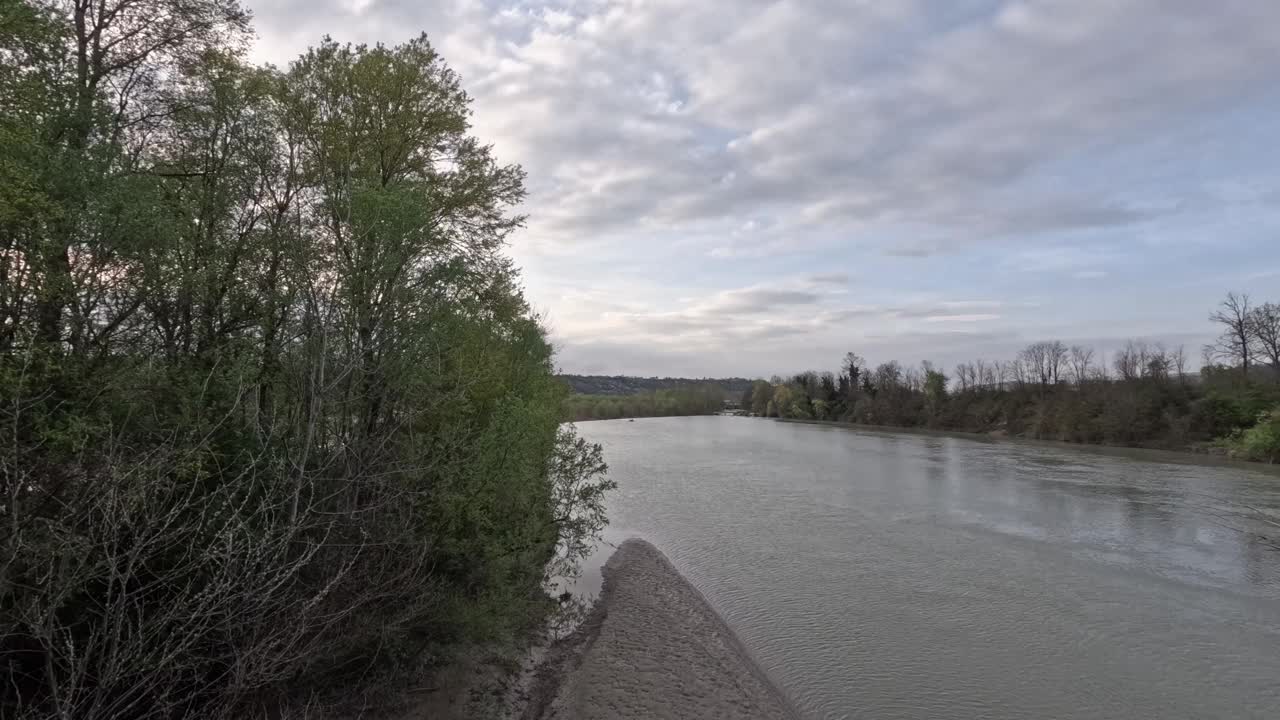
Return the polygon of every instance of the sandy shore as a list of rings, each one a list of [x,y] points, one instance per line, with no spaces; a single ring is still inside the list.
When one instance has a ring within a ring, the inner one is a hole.
[[[708,605],[700,593],[685,581],[661,552],[646,542],[632,539],[622,544],[605,566],[602,593],[590,615],[573,635],[553,648],[537,674],[524,720],[579,720],[645,718],[795,719],[799,716],[753,661],[730,630]]]

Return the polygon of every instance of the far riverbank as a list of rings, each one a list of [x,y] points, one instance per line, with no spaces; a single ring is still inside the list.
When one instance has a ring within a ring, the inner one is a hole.
[[[839,421],[780,418],[758,418],[784,423],[835,427],[866,432],[904,434],[935,437],[949,437],[987,443],[1003,443],[1048,448],[1081,450],[1106,456],[1127,458],[1151,462],[1172,462],[1219,467],[1237,467],[1280,475],[1280,465],[1232,458],[1220,449],[1206,443],[1176,447],[1158,447],[1089,443],[1079,443],[1031,438],[999,432],[976,432],[854,423]]]

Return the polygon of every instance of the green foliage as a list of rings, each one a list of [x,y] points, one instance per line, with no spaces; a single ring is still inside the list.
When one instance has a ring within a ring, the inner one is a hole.
[[[814,417],[823,419],[828,418],[832,415],[832,409],[828,400],[816,399],[811,402],[811,412]]]
[[[783,416],[788,418],[806,420],[815,418],[811,404],[807,402],[801,397],[796,397],[785,410]]]
[[[942,411],[943,407],[947,400],[947,376],[926,364],[924,370],[925,374],[922,392],[924,396],[926,412],[932,423],[936,422]]]
[[[1192,402],[1190,412],[1190,422],[1193,429],[1213,437],[1226,435],[1250,423],[1252,418],[1244,409],[1243,405],[1235,398],[1217,391],[1212,392]]]
[[[794,398],[795,392],[792,386],[788,385],[778,385],[774,390],[771,402],[773,409],[770,415],[775,415],[781,417],[789,417],[792,410],[796,405]]]
[[[468,131],[468,97],[424,37],[396,47],[345,46],[326,40],[284,71],[247,66],[239,55],[247,17],[232,0],[111,0],[78,19],[75,6],[0,0],[0,141],[0,421],[6,429],[0,449],[0,654],[10,678],[0,689],[0,716],[21,718],[243,717],[278,711],[290,696],[446,656],[452,644],[508,634],[548,607],[543,581],[581,558],[605,522],[603,458],[561,423],[567,391],[553,375],[552,351],[501,248],[522,219],[512,211],[524,194],[521,168],[501,165]]]
[[[1092,364],[1094,353],[1088,347],[1068,347],[1056,340],[1033,343],[1009,363],[960,363],[952,379],[926,361],[918,370],[890,361],[870,370],[852,352],[846,356],[840,375],[801,373],[790,380],[756,381],[751,390],[752,414],[797,419],[837,420],[872,425],[937,428],[1071,442],[1180,448],[1231,435],[1230,447],[1240,456],[1268,459],[1268,429],[1248,430],[1280,404],[1280,386],[1273,367],[1261,367],[1247,377],[1240,368],[1210,365],[1203,369],[1198,380],[1182,374],[1183,350],[1131,341],[1115,357],[1116,378]]]
[[[758,380],[752,383],[750,404],[744,407],[744,409],[756,415],[765,416],[774,414],[769,409],[773,400],[774,390],[773,385],[763,380]]]
[[[714,384],[682,387],[626,396],[573,394],[568,396],[565,406],[565,412],[569,420],[575,421],[643,417],[700,415],[709,415],[721,412],[724,408],[725,394],[723,388]]]
[[[1242,459],[1272,463],[1280,461],[1280,406],[1259,417],[1256,425],[1246,430],[1234,432],[1224,443],[1233,455]]]
[[[754,415],[800,419],[837,420],[844,414],[846,398],[837,387],[837,378],[830,373],[807,372],[796,375],[789,382],[756,380],[753,384],[750,395],[750,405],[744,405],[744,410]]]

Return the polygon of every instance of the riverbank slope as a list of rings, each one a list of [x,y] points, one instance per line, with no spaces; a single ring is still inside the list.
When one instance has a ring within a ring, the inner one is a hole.
[[[701,596],[653,545],[634,538],[623,543],[605,565],[602,593],[593,611],[575,633],[551,651],[538,673],[524,720],[575,720],[591,718],[710,718],[767,720],[799,718],[797,712],[755,663],[741,643]]]

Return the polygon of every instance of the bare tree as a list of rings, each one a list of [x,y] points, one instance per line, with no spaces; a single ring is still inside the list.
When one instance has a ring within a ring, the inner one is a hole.
[[[1062,371],[1065,368],[1068,356],[1068,348],[1061,342],[1056,340],[1049,343],[1048,352],[1049,367],[1052,383],[1056,385],[1061,381]]]
[[[1251,334],[1257,344],[1258,353],[1265,357],[1271,366],[1276,381],[1280,383],[1280,305],[1268,302],[1252,310],[1249,316]]]
[[[1061,372],[1069,352],[1064,344],[1059,341],[1042,341],[1030,345],[1021,352],[1020,357],[1024,364],[1028,365],[1033,378],[1037,379],[1042,388],[1057,384],[1060,380]]]
[[[1125,347],[1117,351],[1113,360],[1113,365],[1118,378],[1122,381],[1134,381],[1143,377],[1147,354],[1146,344],[1129,340]]]
[[[1031,379],[1037,380],[1042,387],[1047,384],[1048,379],[1045,373],[1046,362],[1045,343],[1039,342],[1028,346],[1021,351],[1019,355],[1020,364]]]
[[[1164,381],[1168,379],[1169,372],[1173,364],[1171,353],[1163,343],[1159,342],[1147,349],[1144,355],[1143,369],[1146,377],[1160,381]]]
[[[1094,349],[1079,345],[1075,345],[1070,348],[1070,369],[1073,382],[1077,385],[1083,385],[1089,378],[1090,367],[1094,356]]]
[[[975,362],[975,370],[977,378],[977,385],[981,388],[994,389],[999,384],[1001,390],[1003,385],[1003,379],[1000,375],[999,368],[999,363],[989,363],[984,360],[980,359]]]
[[[1187,357],[1184,344],[1179,346],[1173,350],[1170,356],[1171,361],[1180,383],[1186,383],[1186,373]]]
[[[1009,381],[1011,382],[1019,389],[1025,388],[1030,379],[1028,365],[1023,358],[1020,356],[1005,363],[1005,374]]]
[[[1250,299],[1247,294],[1229,293],[1218,309],[1209,316],[1210,320],[1224,327],[1222,333],[1214,343],[1205,346],[1206,356],[1215,359],[1221,359],[1233,364],[1238,364],[1247,381],[1253,356],[1254,332]]]
[[[903,385],[909,390],[913,392],[919,392],[923,390],[924,382],[924,377],[922,371],[912,367],[908,367],[903,371],[902,378]]]
[[[1006,363],[996,360],[993,364],[993,368],[992,372],[995,378],[996,389],[1002,392],[1006,389],[1006,383],[1010,380],[1011,374],[1011,363]]]

